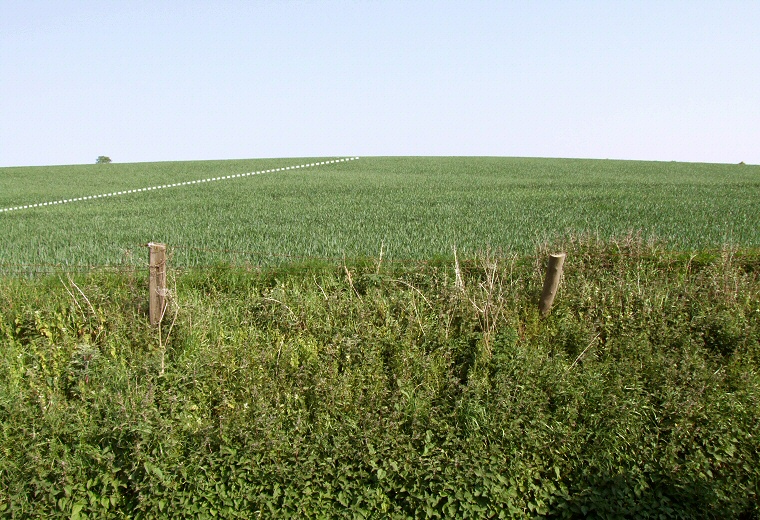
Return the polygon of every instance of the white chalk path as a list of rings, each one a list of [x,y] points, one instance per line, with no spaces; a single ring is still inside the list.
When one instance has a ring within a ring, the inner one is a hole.
[[[360,157],[351,157],[338,159],[270,169],[251,172],[176,183],[160,185],[114,192],[104,194],[85,196],[40,203],[31,204],[5,208],[0,208],[0,213],[23,210],[70,203],[104,198],[165,189],[206,183],[240,178],[267,173],[272,173],[290,170],[308,168],[350,161],[358,160]]]

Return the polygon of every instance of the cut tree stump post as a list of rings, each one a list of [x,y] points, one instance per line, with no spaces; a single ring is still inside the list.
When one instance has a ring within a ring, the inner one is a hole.
[[[564,253],[550,255],[545,279],[539,303],[539,311],[542,317],[546,317],[549,313],[552,307],[562,273],[564,261],[567,255]]]
[[[151,325],[155,326],[159,324],[162,318],[165,309],[166,301],[166,248],[165,244],[153,243],[148,243],[149,251],[149,267],[150,271],[149,290],[149,312]]]

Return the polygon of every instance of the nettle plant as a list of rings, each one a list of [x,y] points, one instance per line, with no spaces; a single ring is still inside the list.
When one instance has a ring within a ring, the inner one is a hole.
[[[543,319],[536,308],[544,273],[541,259],[487,256],[416,264],[381,262],[294,265],[256,270],[225,266],[177,271],[171,320],[163,331],[149,325],[143,297],[147,281],[122,273],[89,273],[64,284],[58,277],[6,279],[0,286],[0,454],[0,516],[27,518],[221,517],[232,518],[459,518],[700,517],[757,518],[760,487],[760,400],[760,259],[750,254],[675,255],[632,238],[611,243],[589,241],[560,244],[567,253],[564,275],[551,313]]]

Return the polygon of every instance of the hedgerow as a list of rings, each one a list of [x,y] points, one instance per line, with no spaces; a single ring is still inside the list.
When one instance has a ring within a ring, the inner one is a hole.
[[[160,330],[147,324],[143,276],[97,272],[72,278],[5,278],[0,285],[0,516],[11,518],[516,518],[551,517],[759,518],[760,479],[760,261],[751,254],[675,255],[632,239],[623,243],[569,242],[564,278],[552,314],[541,320],[536,309],[543,269],[540,260],[493,253],[461,261],[462,283],[457,283],[454,266],[443,262],[409,265],[368,262],[345,265],[311,265],[256,271],[235,267],[170,272],[170,305]]]

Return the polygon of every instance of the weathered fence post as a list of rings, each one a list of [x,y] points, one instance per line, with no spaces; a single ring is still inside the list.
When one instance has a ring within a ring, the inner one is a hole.
[[[566,255],[565,253],[550,255],[545,279],[539,303],[539,311],[542,317],[547,316],[551,310],[561,276]]]
[[[165,244],[153,243],[148,243],[149,251],[149,267],[150,271],[149,290],[149,307],[150,323],[154,326],[159,324],[162,318],[165,308],[166,303],[165,299],[166,293],[166,248]]]

